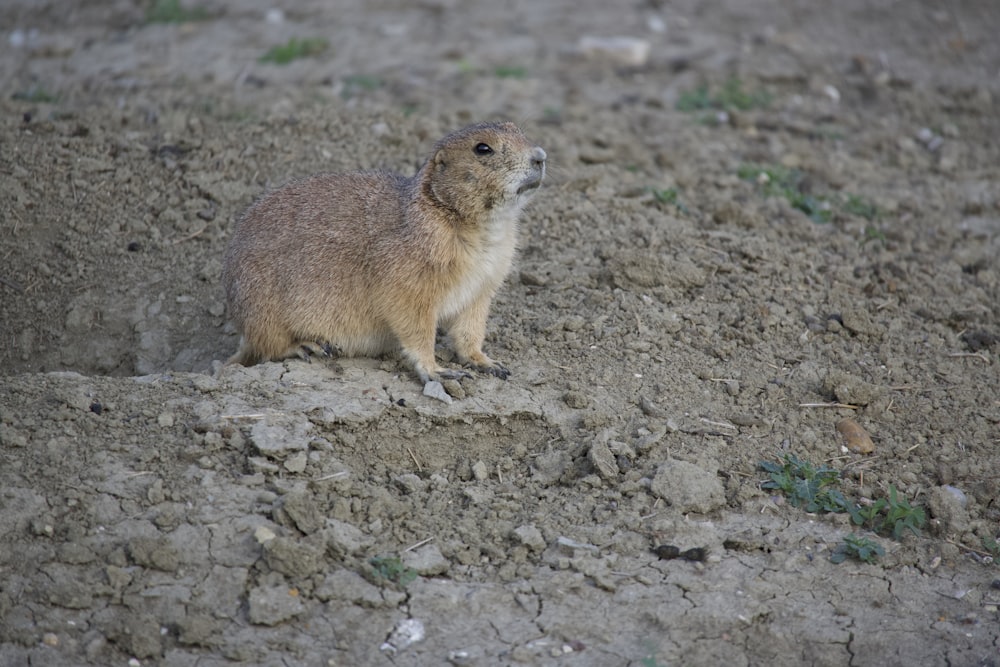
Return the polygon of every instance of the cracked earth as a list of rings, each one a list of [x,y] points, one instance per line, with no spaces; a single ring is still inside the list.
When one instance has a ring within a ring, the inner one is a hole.
[[[205,2],[202,21],[147,23],[148,4],[132,1],[62,3],[13,1],[0,8],[0,530],[0,664],[7,665],[887,665],[1000,665],[1000,572],[990,546],[1000,535],[1000,113],[1000,10],[992,3],[793,2],[501,3]],[[434,140],[461,125],[489,118],[515,119],[549,155],[550,173],[525,216],[519,262],[495,301],[485,349],[514,372],[508,381],[482,376],[450,385],[451,405],[426,396],[397,358],[317,360],[220,369],[237,344],[219,285],[222,253],[237,215],[262,192],[307,173],[381,167],[412,173]],[[832,550],[855,529],[845,515],[810,515],[767,488],[757,463],[787,454],[842,470],[839,487],[851,499],[883,498],[891,486],[928,512],[922,535],[871,535],[887,552],[874,563],[829,561]],[[327,38],[327,50],[284,66],[258,62],[263,52],[292,38]],[[784,197],[747,164],[797,170],[801,201]],[[846,451],[834,425],[848,416],[872,435],[873,453]],[[710,101],[735,80],[753,103],[722,109]],[[594,37],[639,39],[630,50],[594,49]],[[700,88],[702,107],[683,110]]]

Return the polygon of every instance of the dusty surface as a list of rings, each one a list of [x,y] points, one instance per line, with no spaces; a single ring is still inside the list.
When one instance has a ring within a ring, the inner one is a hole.
[[[144,4],[5,2],[0,15],[0,514],[0,665],[348,665],[999,664],[998,568],[981,558],[1000,529],[1000,84],[1000,7],[987,0],[942,10],[937,2],[651,2],[603,10],[604,3],[288,3],[282,21],[266,20],[268,4],[210,2],[208,21],[147,25]],[[486,351],[515,372],[509,382],[478,376],[450,406],[430,398],[394,359],[272,364],[212,376],[213,364],[236,349],[219,285],[220,259],[235,215],[268,188],[310,172],[384,166],[411,173],[433,140],[466,122],[497,117],[516,119],[550,155],[550,176],[527,215],[519,264],[495,304]],[[758,463],[786,453],[845,469],[841,487],[852,499],[884,497],[890,484],[932,511],[922,537],[876,538],[888,552],[877,565],[829,562],[830,550],[852,530],[843,517],[810,516],[760,488]],[[816,222],[738,171],[749,163],[796,167],[806,176],[801,188],[836,202],[828,222]],[[728,113],[679,111],[676,102],[701,84],[718,91],[731,77],[771,98],[768,106]],[[585,35],[637,37],[651,45],[647,62],[634,67],[576,51]],[[331,43],[327,52],[283,67],[256,62],[271,45],[319,35]],[[876,451],[868,458],[844,453],[833,425],[850,415],[872,434]],[[425,638],[395,654],[381,645],[406,618],[421,621]],[[660,560],[650,549],[661,544],[708,548],[706,561]],[[871,221],[840,203],[852,195],[880,211]],[[673,187],[680,205],[652,195]]]

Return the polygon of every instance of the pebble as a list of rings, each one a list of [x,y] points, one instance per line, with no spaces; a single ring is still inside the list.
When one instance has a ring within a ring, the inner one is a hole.
[[[305,608],[299,596],[291,594],[287,586],[275,586],[273,587],[262,587],[251,590],[249,596],[249,607],[248,616],[251,623],[259,625],[273,626],[292,618],[304,612]]]
[[[52,647],[57,647],[60,642],[58,635],[54,633],[49,632],[44,634],[42,638],[42,642],[46,645]]]
[[[264,544],[269,541],[275,539],[276,535],[274,531],[265,526],[261,526],[256,529],[254,536],[255,540],[260,544]]]
[[[725,505],[725,495],[723,486],[715,470],[709,471],[695,464],[680,460],[669,460],[659,467],[649,487],[652,494],[665,500],[677,511],[683,513],[689,512],[708,513]]]
[[[426,382],[423,389],[423,395],[439,400],[447,404],[453,403],[453,399],[447,392],[441,382],[433,380]]]
[[[404,650],[410,646],[423,640],[425,636],[425,631],[423,623],[416,619],[404,619],[398,622],[386,641],[380,645],[379,650],[390,655],[394,655],[398,652]]]
[[[489,475],[488,469],[485,463],[480,460],[472,465],[472,473],[476,480],[481,481],[485,481]]]
[[[421,576],[429,577],[445,574],[450,568],[450,562],[435,544],[429,544],[420,548],[405,553],[402,559],[403,565],[413,570]]]
[[[644,65],[648,60],[651,45],[647,40],[625,36],[605,37],[589,36],[585,35],[581,37],[578,43],[578,49],[581,54],[591,57],[600,57],[615,61],[625,65],[638,66]]]
[[[852,419],[846,418],[836,423],[836,429],[841,436],[847,449],[853,453],[866,454],[872,453],[875,449],[874,444],[870,436],[865,429]]]
[[[568,407],[575,409],[582,409],[588,407],[590,404],[590,400],[583,392],[575,391],[569,391],[564,394],[563,400]]]
[[[514,529],[511,534],[514,541],[527,547],[533,551],[539,552],[545,549],[546,543],[542,534],[538,528],[532,524],[524,524]]]
[[[607,444],[598,441],[592,444],[588,452],[588,459],[593,467],[602,478],[608,481],[613,481],[617,480],[619,471],[615,458]]]
[[[304,471],[306,467],[308,459],[306,452],[300,452],[288,458],[284,463],[285,469],[293,473],[300,473]]]

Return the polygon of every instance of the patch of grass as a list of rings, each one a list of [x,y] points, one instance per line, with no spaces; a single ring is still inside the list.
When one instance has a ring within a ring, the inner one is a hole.
[[[14,92],[11,98],[14,100],[32,102],[30,103],[54,103],[58,101],[58,96],[38,86],[35,86],[26,90]]]
[[[870,241],[879,241],[884,243],[887,239],[884,233],[878,227],[873,224],[866,224],[864,231],[864,239],[863,243],[866,243]]]
[[[763,482],[760,487],[767,489],[775,489],[783,491],[793,506],[802,508],[808,512],[842,512],[847,502],[840,490],[828,488],[839,480],[839,471],[822,465],[817,467],[793,455],[784,455],[784,461],[777,463],[764,461],[759,464],[762,469],[770,474],[770,480]]]
[[[709,93],[709,89],[706,85],[702,85],[693,90],[681,93],[677,100],[675,107],[678,111],[687,112],[701,111],[716,108],[714,105],[714,100]]]
[[[659,189],[651,188],[651,191],[656,201],[661,204],[675,206],[680,211],[686,214],[690,212],[680,199],[679,192],[674,188]]]
[[[146,13],[146,23],[179,23],[201,21],[210,18],[210,13],[202,6],[184,7],[179,0],[156,0]]]
[[[841,205],[842,210],[850,214],[865,218],[871,222],[880,216],[879,210],[876,205],[856,195],[850,193]]]
[[[769,474],[769,479],[761,483],[761,488],[780,490],[786,495],[791,505],[815,513],[847,513],[855,526],[867,528],[877,533],[890,535],[900,541],[907,531],[919,536],[927,520],[923,507],[911,504],[893,485],[889,485],[888,497],[878,499],[866,506],[862,506],[847,499],[839,489],[831,488],[840,480],[840,473],[836,469],[821,465],[816,466],[793,455],[787,453],[780,462],[761,461],[758,466]],[[883,555],[879,549],[861,552],[862,538],[856,538],[853,543],[845,539],[846,546],[841,551],[844,555],[837,563],[849,556],[856,556],[868,563],[868,554]]]
[[[707,111],[711,110],[720,111],[732,110],[745,111],[753,109],[769,107],[772,101],[772,97],[767,91],[760,89],[752,92],[745,90],[741,81],[734,77],[727,80],[719,89],[712,91],[707,85],[703,85],[693,90],[682,93],[675,104],[676,109],[683,112]]]
[[[878,558],[884,556],[885,552],[882,546],[867,536],[850,533],[832,552],[829,560],[837,565],[850,557],[869,564],[874,564]]]
[[[499,78],[507,78],[522,79],[526,77],[528,73],[526,67],[516,66],[499,66],[494,69],[494,75]]]
[[[904,531],[909,531],[917,536],[921,535],[920,529],[926,524],[926,515],[922,506],[914,506],[904,497],[899,496],[895,487],[890,484],[888,503],[886,507],[886,515],[882,526],[883,530],[890,529],[894,539],[901,540]]]
[[[739,167],[737,173],[740,178],[756,182],[760,190],[767,196],[779,196],[784,198],[795,208],[803,212],[815,222],[826,223],[831,220],[833,211],[832,203],[828,198],[804,192],[805,174],[797,169],[791,169],[778,165],[770,165],[744,164]]]
[[[298,59],[317,55],[325,51],[329,45],[328,40],[321,38],[314,38],[300,39],[292,38],[286,44],[273,47],[258,59],[260,63],[270,63],[284,65]]]
[[[880,498],[867,507],[861,507],[851,504],[845,505],[845,509],[850,515],[853,523],[858,526],[865,526],[877,532],[892,534],[893,539],[900,540],[905,532],[909,531],[918,536],[921,534],[920,530],[926,523],[926,515],[922,507],[913,505],[904,497],[900,496],[895,486],[890,485],[888,498]]]
[[[343,99],[349,99],[360,92],[375,90],[384,85],[383,80],[377,76],[362,74],[345,76],[343,80],[344,85],[340,94]]]
[[[997,565],[1000,565],[1000,544],[995,538],[988,536],[982,538],[982,546],[989,554],[988,558],[992,559],[992,562]]]
[[[377,578],[393,583],[404,588],[415,580],[418,575],[416,571],[405,566],[399,558],[395,556],[380,556],[369,559],[369,563],[374,569],[375,574]]]
[[[775,196],[784,198],[795,208],[806,214],[809,218],[818,223],[829,223],[836,211],[861,217],[871,222],[879,218],[881,213],[875,204],[857,195],[849,194],[841,200],[835,197],[813,194],[806,191],[807,176],[801,171],[778,165],[765,165],[749,163],[740,165],[736,174],[742,179],[754,182],[764,196]],[[873,224],[866,227],[866,240],[880,239],[884,241],[884,236]]]

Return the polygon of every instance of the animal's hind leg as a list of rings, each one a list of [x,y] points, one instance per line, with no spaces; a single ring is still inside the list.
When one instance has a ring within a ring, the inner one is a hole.
[[[339,349],[326,340],[319,340],[315,341],[301,341],[292,346],[282,358],[287,358],[298,357],[311,364],[312,356],[317,356],[329,358],[339,356]]]

